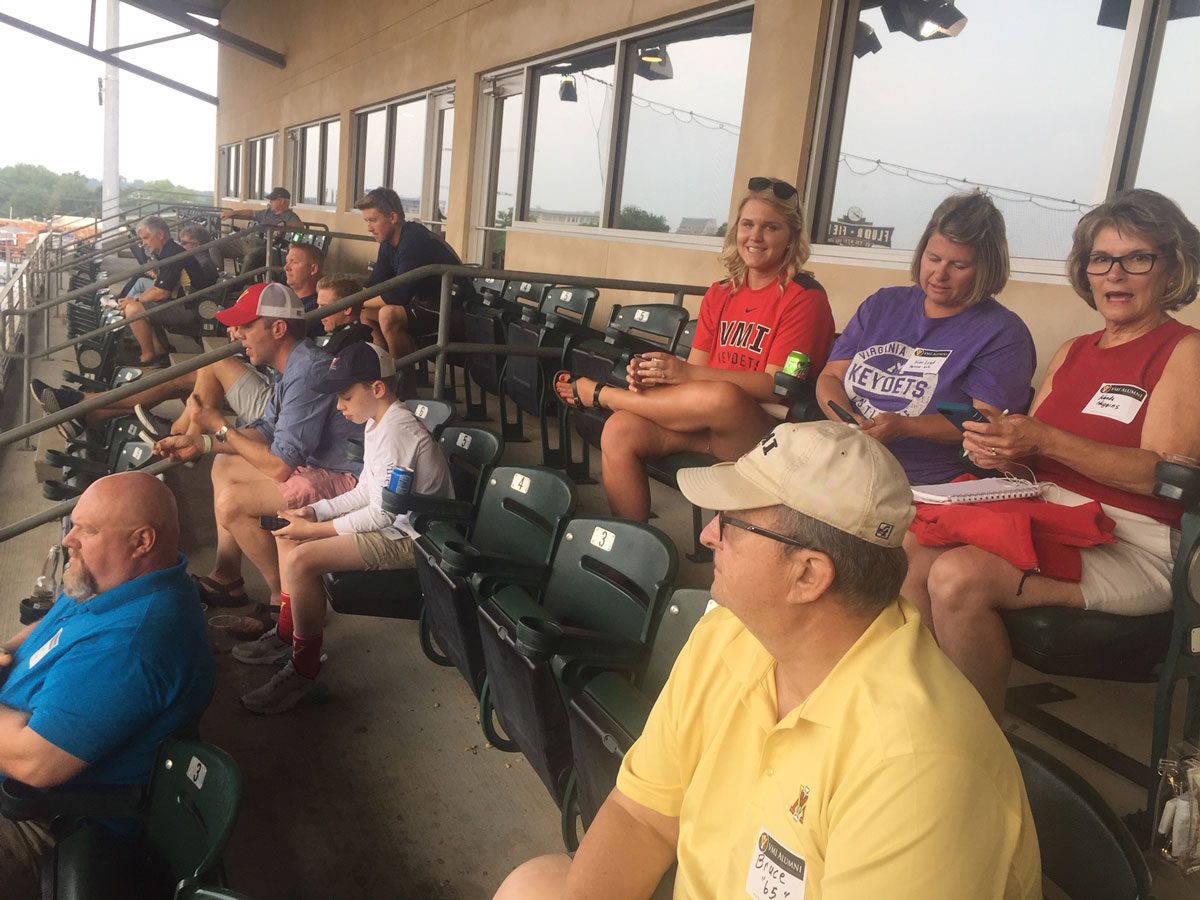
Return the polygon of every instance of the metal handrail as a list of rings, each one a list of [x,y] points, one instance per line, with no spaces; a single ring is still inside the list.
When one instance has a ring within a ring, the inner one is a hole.
[[[310,322],[349,308],[384,292],[434,276],[441,276],[437,342],[406,355],[396,362],[400,369],[436,357],[434,393],[437,398],[443,396],[445,362],[448,354],[485,354],[550,358],[560,356],[561,349],[503,344],[477,344],[450,341],[449,334],[452,305],[452,284],[455,277],[484,277],[565,285],[672,294],[672,305],[682,305],[684,296],[704,295],[708,286],[518,271],[460,265],[437,264],[418,268],[364,289],[305,315],[305,320]],[[0,448],[24,439],[67,421],[172,380],[177,377],[239,353],[240,343],[231,341],[228,346],[199,354],[183,362],[124,384],[70,407],[0,433]],[[50,510],[0,528],[0,543],[52,520],[72,508],[75,501],[65,501]],[[163,460],[140,471],[159,472],[178,464]]]

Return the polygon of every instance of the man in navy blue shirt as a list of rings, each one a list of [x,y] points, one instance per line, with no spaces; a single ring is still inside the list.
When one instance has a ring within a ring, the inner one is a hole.
[[[208,704],[215,685],[215,668],[200,604],[179,551],[179,523],[174,497],[162,483],[144,473],[132,472],[103,477],[85,491],[72,514],[72,528],[62,542],[71,555],[60,596],[45,617],[0,645],[0,773],[42,788],[68,783],[141,784],[148,782],[159,742],[196,722]],[[37,860],[54,840],[45,822],[14,822],[0,817],[0,884],[5,898],[39,897]]]
[[[370,287],[423,266],[438,264],[461,265],[461,260],[452,247],[419,223],[406,221],[400,198],[393,189],[379,187],[369,191],[355,205],[361,212],[369,233],[379,244],[377,261],[364,287]],[[414,302],[419,299],[436,307],[440,297],[440,276],[435,275],[385,291],[379,296],[365,301],[361,316],[364,322],[378,328],[392,356],[398,359],[415,350],[413,335],[431,333],[437,330],[438,315],[426,307],[416,306]]]
[[[210,605],[239,606],[247,603],[241,571],[242,553],[248,555],[271,589],[270,604],[278,606],[281,591],[275,542],[270,532],[260,529],[258,517],[304,506],[354,488],[362,464],[346,458],[346,439],[363,437],[363,426],[351,423],[337,411],[335,396],[318,392],[331,358],[306,338],[305,309],[293,289],[275,282],[250,285],[233,305],[216,316],[242,344],[252,366],[269,366],[273,373],[271,395],[263,415],[243,428],[229,429],[219,408],[203,405],[195,393],[187,400],[192,422],[202,433],[168,436],[155,445],[156,454],[187,461],[208,453],[215,454],[212,470],[218,553],[211,573],[197,578],[201,599]]]

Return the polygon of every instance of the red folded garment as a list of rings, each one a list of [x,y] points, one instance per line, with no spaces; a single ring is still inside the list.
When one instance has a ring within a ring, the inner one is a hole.
[[[1015,499],[975,504],[916,504],[917,512],[911,530],[922,545],[937,547],[969,544],[999,556],[1024,572],[1036,570],[1044,576],[1064,581],[1077,582],[1081,579],[1081,548],[1117,542],[1112,533],[1115,523],[1105,514],[1097,500],[1073,508],[1036,499]]]

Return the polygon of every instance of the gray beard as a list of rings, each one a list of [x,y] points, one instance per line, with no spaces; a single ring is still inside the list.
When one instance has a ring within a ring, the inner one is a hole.
[[[62,587],[65,594],[76,602],[83,602],[95,596],[98,592],[98,586],[91,572],[78,560],[73,560],[64,571]]]

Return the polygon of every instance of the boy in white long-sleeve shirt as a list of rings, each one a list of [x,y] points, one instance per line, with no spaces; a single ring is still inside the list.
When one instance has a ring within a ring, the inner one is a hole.
[[[382,509],[382,493],[393,465],[413,469],[412,492],[437,497],[453,497],[452,484],[445,460],[425,426],[397,399],[398,380],[393,358],[380,347],[366,342],[352,344],[334,358],[318,391],[338,394],[338,409],[353,422],[364,425],[364,465],[356,488],[306,507],[278,512],[289,524],[275,531],[282,585],[282,602],[278,623],[259,640],[235,647],[232,654],[244,663],[272,665],[288,659],[288,663],[263,686],[244,695],[241,702],[254,713],[273,714],[292,708],[316,685],[321,662],[326,597],[320,579],[325,572],[365,570],[375,571],[414,568],[413,537],[407,514],[396,518]]]

